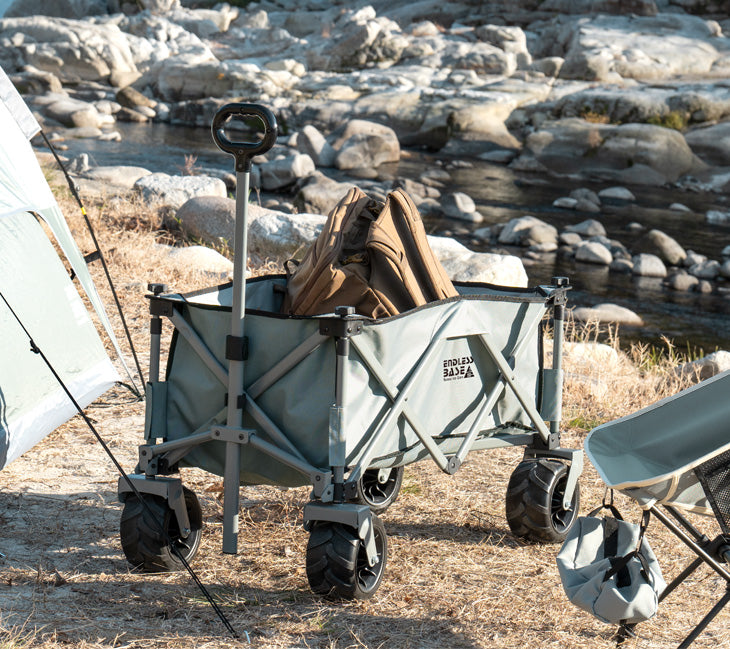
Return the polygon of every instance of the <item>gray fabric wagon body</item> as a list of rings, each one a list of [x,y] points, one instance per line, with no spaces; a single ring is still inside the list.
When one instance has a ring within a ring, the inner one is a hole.
[[[370,349],[386,375],[400,391],[409,381],[418,380],[417,388],[409,392],[408,406],[445,453],[456,449],[476,419],[481,417],[479,439],[485,439],[504,431],[532,432],[530,419],[512,390],[504,390],[491,412],[479,414],[489,392],[499,379],[500,370],[483,342],[483,337],[508,360],[514,354],[512,378],[538,411],[542,400],[542,334],[540,324],[546,309],[546,296],[537,289],[505,289],[484,285],[458,285],[460,297],[432,303],[396,317],[363,322],[356,349]],[[279,314],[285,277],[269,276],[247,282],[246,336],[249,344],[243,384],[263,412],[314,467],[325,469],[335,464],[330,457],[330,409],[335,400],[335,344],[332,338],[321,334],[321,343],[262,392],[256,389],[257,383],[286,356],[319,334],[322,317],[290,317]],[[201,360],[195,349],[176,332],[170,350],[166,380],[151,386],[146,438],[178,440],[226,422],[226,385]],[[353,347],[346,366],[348,390],[345,401],[346,465],[353,466],[394,402],[371,367]],[[227,367],[225,343],[230,324],[231,287],[227,285],[192,294],[163,296],[197,333],[222,366]],[[427,454],[405,416],[399,416],[387,435],[381,435],[370,466],[383,468],[410,463]],[[271,483],[284,486],[308,485],[307,477],[252,448],[241,450],[241,484]],[[222,476],[224,468],[224,443],[211,441],[190,450],[183,462]],[[267,439],[267,434],[246,411],[243,425]]]

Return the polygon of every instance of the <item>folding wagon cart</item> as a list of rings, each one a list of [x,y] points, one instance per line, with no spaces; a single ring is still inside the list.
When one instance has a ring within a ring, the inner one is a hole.
[[[250,104],[228,104],[215,115],[212,129],[217,146],[234,156],[237,178],[233,283],[188,294],[167,294],[162,285],[151,285],[151,349],[144,445],[140,446],[138,472],[129,476],[141,495],[134,494],[123,478],[118,487],[124,504],[120,539],[130,564],[150,571],[180,568],[176,550],[190,560],[199,546],[203,518],[196,496],[174,475],[180,466],[199,467],[224,478],[223,553],[237,552],[239,485],[312,486],[312,499],[304,508],[304,526],[310,533],[305,566],[310,586],[318,594],[350,598],[367,598],[377,590],[384,572],[387,552],[386,530],[378,516],[396,499],[406,465],[430,456],[444,473],[454,475],[472,450],[525,446],[524,457],[510,477],[506,499],[507,520],[513,532],[531,541],[556,542],[563,540],[578,514],[582,451],[560,448],[562,331],[568,281],[557,277],[551,286],[523,289],[471,283],[455,284],[460,296],[431,303],[396,316],[375,320],[355,314],[347,305],[320,316],[288,316],[280,313],[287,278],[275,274],[245,281],[247,253],[247,203],[251,158],[269,150],[276,140],[276,118],[266,107]],[[252,143],[232,142],[225,133],[235,121],[256,120],[263,125],[264,137]],[[174,324],[165,380],[160,380],[162,318]],[[554,326],[552,367],[543,367],[543,325],[550,312]],[[155,532],[160,521],[170,538]]]

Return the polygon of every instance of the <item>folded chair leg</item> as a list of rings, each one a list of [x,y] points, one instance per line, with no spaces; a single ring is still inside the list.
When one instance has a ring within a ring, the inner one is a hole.
[[[685,649],[691,645],[694,641],[704,630],[708,625],[730,601],[730,584],[729,584],[725,594],[704,618],[700,622],[687,637],[678,647],[678,649]]]

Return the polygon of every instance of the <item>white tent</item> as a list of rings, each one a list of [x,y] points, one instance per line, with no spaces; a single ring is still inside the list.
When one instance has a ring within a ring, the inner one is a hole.
[[[74,271],[89,300],[119,353],[118,344],[85,262],[45,179],[30,144],[30,139],[40,131],[39,125],[4,72],[0,69],[0,289],[4,300],[0,300],[0,469],[34,445],[49,433],[77,413],[74,405],[40,356],[31,351],[28,338],[10,309],[15,313],[81,407],[86,407],[120,379],[108,356],[83,302],[38,219],[46,223]]]

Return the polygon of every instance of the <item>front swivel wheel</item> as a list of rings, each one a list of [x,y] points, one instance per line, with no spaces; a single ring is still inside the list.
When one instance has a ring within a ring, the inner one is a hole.
[[[563,500],[566,490],[568,478],[568,467],[565,463],[555,460],[542,458],[537,460],[524,460],[516,468],[509,480],[506,497],[506,514],[509,527],[515,535],[529,541],[544,543],[562,543],[578,516],[580,501],[579,484],[575,489],[568,508],[563,507]]]
[[[184,558],[186,562],[191,560],[198,551],[202,534],[202,511],[195,493],[183,486],[184,498],[191,529],[187,537],[183,536],[179,528],[176,515],[164,498],[154,495],[141,493],[139,498],[134,493],[126,496],[120,524],[120,537],[123,551],[129,563],[135,568],[148,572],[164,572],[180,570],[185,567],[179,556]]]
[[[315,521],[312,526],[306,554],[306,572],[310,586],[314,593],[332,599],[369,599],[378,590],[385,570],[387,554],[387,539],[383,523],[374,515],[372,521],[377,560],[373,567],[369,564],[364,541],[360,539],[355,529],[343,524],[324,521]]]

